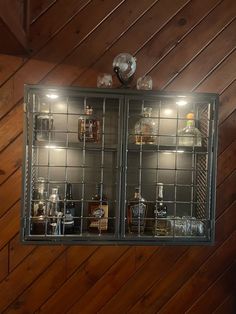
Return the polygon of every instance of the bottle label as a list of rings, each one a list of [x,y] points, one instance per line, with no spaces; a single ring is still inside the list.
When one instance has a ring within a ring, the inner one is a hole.
[[[131,215],[131,222],[132,226],[138,226],[140,223],[140,226],[144,226],[144,220],[146,212],[146,205],[142,203],[138,204],[136,204],[130,207]]]
[[[85,137],[85,141],[88,142],[98,142],[100,139],[100,121],[95,119],[80,119],[79,122],[79,140],[82,141]]]
[[[108,205],[101,205],[95,204],[90,206],[90,216],[94,218],[91,218],[90,220],[89,227],[92,228],[96,228],[99,230],[107,230],[108,228]]]
[[[74,219],[71,213],[66,213],[64,217],[64,220],[62,220],[62,224],[66,225],[64,226],[66,227],[70,227],[74,225]]]

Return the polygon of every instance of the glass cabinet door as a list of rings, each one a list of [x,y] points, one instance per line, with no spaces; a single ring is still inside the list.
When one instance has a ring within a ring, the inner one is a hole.
[[[117,239],[119,232],[120,185],[121,167],[120,155],[121,137],[121,99],[117,96],[93,93],[89,94],[81,92],[42,88],[30,90],[28,96],[26,124],[27,128],[27,159],[25,172],[28,177],[25,181],[25,236],[37,240],[47,240],[51,241],[61,239],[66,241],[96,239],[102,241],[108,239]]]
[[[211,199],[212,161],[213,139],[212,124],[214,119],[213,114],[213,104],[206,100],[192,97],[179,97],[175,95],[165,96],[131,96],[127,98],[126,130],[124,159],[127,165],[124,181],[125,190],[124,195],[124,211],[122,217],[122,237],[129,241],[167,242],[210,241],[212,228],[212,214],[210,210],[215,201]]]

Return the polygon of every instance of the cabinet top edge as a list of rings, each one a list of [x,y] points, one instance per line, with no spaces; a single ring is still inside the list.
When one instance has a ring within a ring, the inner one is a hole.
[[[88,87],[66,86],[47,85],[37,84],[24,84],[25,93],[35,90],[35,91],[44,89],[50,92],[60,91],[62,92],[75,92],[88,93],[107,94],[111,94],[119,96],[129,95],[136,96],[150,96],[169,97],[173,96],[178,97],[193,97],[193,96],[202,98],[206,98],[218,101],[220,95],[216,93],[200,92],[195,92],[175,91],[171,91],[149,90],[140,90],[129,88],[104,88]]]

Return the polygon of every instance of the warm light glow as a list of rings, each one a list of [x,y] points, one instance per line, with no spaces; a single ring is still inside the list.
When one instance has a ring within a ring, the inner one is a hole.
[[[173,111],[172,109],[165,109],[164,112],[165,115],[171,115]]]
[[[187,101],[185,100],[178,100],[180,101],[176,101],[176,104],[180,106],[183,106],[187,104]]]
[[[59,148],[55,145],[46,145],[45,148],[50,149],[55,149],[57,151],[61,151],[64,149],[60,148]]]
[[[59,96],[55,94],[47,94],[46,96],[51,99],[57,99]]]

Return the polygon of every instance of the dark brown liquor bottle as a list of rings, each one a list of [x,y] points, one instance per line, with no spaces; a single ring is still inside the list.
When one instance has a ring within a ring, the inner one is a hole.
[[[33,199],[34,201],[32,211],[32,216],[31,233],[37,235],[44,235],[45,233],[45,226],[46,220],[45,222],[46,208],[46,201],[47,197],[46,186],[46,182],[44,178],[43,177],[39,177],[37,181],[37,186],[33,193]]]
[[[129,233],[133,233],[139,235],[144,233],[146,220],[147,206],[145,203],[145,199],[141,197],[140,189],[135,187],[135,191],[133,199],[130,200],[128,204],[128,227]]]
[[[74,225],[75,207],[75,203],[73,202],[72,189],[72,184],[68,183],[67,183],[66,188],[66,197],[65,212],[62,221],[62,227],[64,234],[73,234],[74,232]]]
[[[102,232],[106,232],[108,229],[108,200],[106,195],[102,193],[101,192],[101,184],[97,184],[96,189],[97,189],[96,194],[92,196],[92,200],[88,205],[88,215],[92,218],[89,218],[88,228],[90,232],[97,232],[101,233]]]
[[[93,108],[90,106],[86,106],[84,113],[84,116],[80,117],[78,121],[78,138],[80,142],[84,142],[82,141],[96,143],[100,142],[101,136],[101,125],[100,120],[92,116],[93,114]]]

